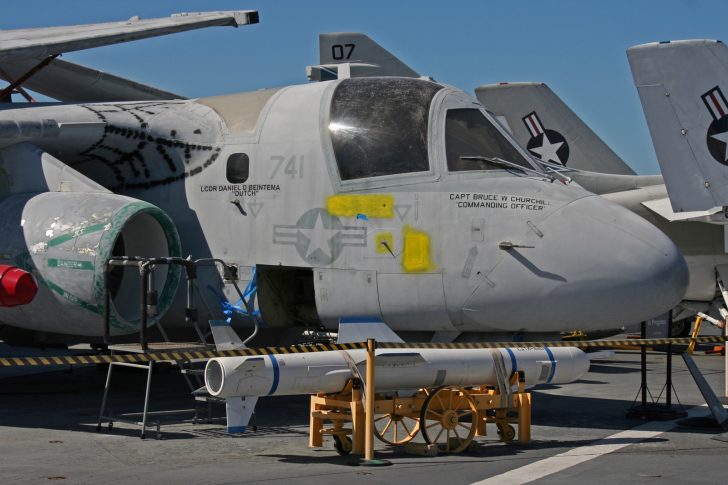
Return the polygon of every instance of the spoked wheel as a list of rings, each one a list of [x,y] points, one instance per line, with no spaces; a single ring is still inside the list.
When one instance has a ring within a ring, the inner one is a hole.
[[[377,438],[383,442],[392,445],[401,445],[410,441],[416,436],[420,429],[420,423],[418,419],[395,414],[385,414],[374,418],[374,433]]]
[[[442,386],[432,391],[425,400],[421,412],[420,423],[423,437],[428,444],[436,444],[439,450],[449,453],[456,453],[465,450],[473,440],[476,430],[477,407],[475,402],[468,392],[463,388],[454,386]]]

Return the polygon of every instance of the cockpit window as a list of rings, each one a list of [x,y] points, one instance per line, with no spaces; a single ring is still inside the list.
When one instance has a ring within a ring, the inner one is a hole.
[[[336,88],[331,102],[329,130],[341,179],[346,180],[406,173],[429,171],[427,134],[430,105],[435,94],[443,86],[423,80],[400,78],[360,78],[343,80]]]
[[[503,169],[503,166],[482,160],[478,160],[477,157],[498,158],[532,169],[532,167],[517,150],[509,140],[505,138],[491,122],[477,109],[452,109],[447,111],[446,124],[446,146],[448,169],[452,171],[487,170]]]

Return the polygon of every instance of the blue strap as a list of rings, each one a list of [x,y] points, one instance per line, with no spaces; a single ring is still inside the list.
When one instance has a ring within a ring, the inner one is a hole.
[[[218,299],[223,313],[227,318],[227,322],[230,323],[234,312],[245,316],[249,316],[248,308],[254,301],[255,296],[257,292],[257,286],[256,269],[254,265],[251,279],[246,287],[242,298],[238,300],[235,304],[231,304],[226,297],[209,284],[207,285],[207,289],[211,291]],[[252,316],[260,316],[260,310],[255,310],[249,315]]]

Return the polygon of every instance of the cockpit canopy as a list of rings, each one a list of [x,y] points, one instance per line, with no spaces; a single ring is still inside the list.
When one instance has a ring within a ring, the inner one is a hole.
[[[384,78],[353,78],[341,80],[333,94],[330,108],[328,128],[340,177],[342,181],[399,174],[420,173],[429,171],[428,141],[431,107],[434,97],[445,86],[421,79],[388,77]],[[446,110],[445,131],[445,142],[448,171],[455,172],[503,169],[502,165],[487,162],[478,158],[498,158],[532,169],[531,165],[513,144],[481,109],[454,107]]]
[[[333,147],[342,180],[425,171],[429,171],[427,141],[430,106],[434,95],[444,87],[432,82],[403,78],[354,78],[344,80],[336,87],[331,104],[329,130],[331,134]]]

